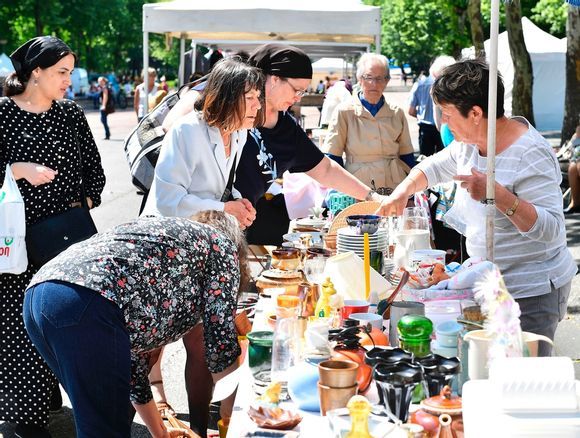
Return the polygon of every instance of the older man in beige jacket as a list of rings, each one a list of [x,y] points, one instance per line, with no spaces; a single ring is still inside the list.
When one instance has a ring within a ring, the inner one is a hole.
[[[390,78],[387,58],[381,55],[373,54],[364,54],[359,61],[357,67],[357,77],[362,90],[348,101],[339,105],[332,116],[323,149],[332,158],[342,158],[344,153],[346,159],[345,168],[366,184],[385,194],[391,192],[405,177],[415,163],[413,152],[414,152],[405,115],[402,109],[388,103],[384,99],[383,92]]]

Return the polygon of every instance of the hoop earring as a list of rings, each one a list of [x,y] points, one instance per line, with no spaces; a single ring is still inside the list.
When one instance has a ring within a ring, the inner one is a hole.
[[[38,86],[38,81],[35,77],[34,82],[34,86]]]

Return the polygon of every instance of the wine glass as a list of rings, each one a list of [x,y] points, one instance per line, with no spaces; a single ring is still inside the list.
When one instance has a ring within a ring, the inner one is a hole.
[[[429,215],[427,211],[424,207],[408,207],[404,209],[402,219],[402,230],[429,230]]]

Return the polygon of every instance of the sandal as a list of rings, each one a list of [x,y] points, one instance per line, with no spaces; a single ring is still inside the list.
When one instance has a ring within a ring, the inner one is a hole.
[[[162,419],[166,420],[168,419],[168,415],[171,416],[175,416],[176,414],[175,410],[173,409],[171,405],[165,401],[156,402],[156,406],[162,418]],[[163,381],[162,380],[157,381],[150,382],[151,387],[152,386],[159,385],[163,385]]]

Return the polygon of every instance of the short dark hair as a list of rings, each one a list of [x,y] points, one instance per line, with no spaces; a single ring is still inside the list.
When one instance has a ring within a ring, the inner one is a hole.
[[[479,106],[483,111],[484,118],[488,118],[489,67],[483,58],[471,59],[463,60],[449,66],[442,70],[440,75],[434,82],[432,89],[432,94],[433,100],[437,105],[444,104],[453,104],[465,118],[474,106]],[[502,78],[498,71],[497,90],[497,103],[496,118],[501,118],[504,114],[504,87]]]
[[[232,59],[223,59],[216,63],[208,77],[206,86],[195,103],[195,109],[203,113],[204,119],[208,125],[231,131],[239,128],[245,116],[245,92],[255,89],[260,91],[262,102],[264,95],[264,76],[258,68],[250,66],[240,60],[231,58]],[[260,126],[263,122],[264,116],[263,103],[262,108],[258,112],[254,126]]]

